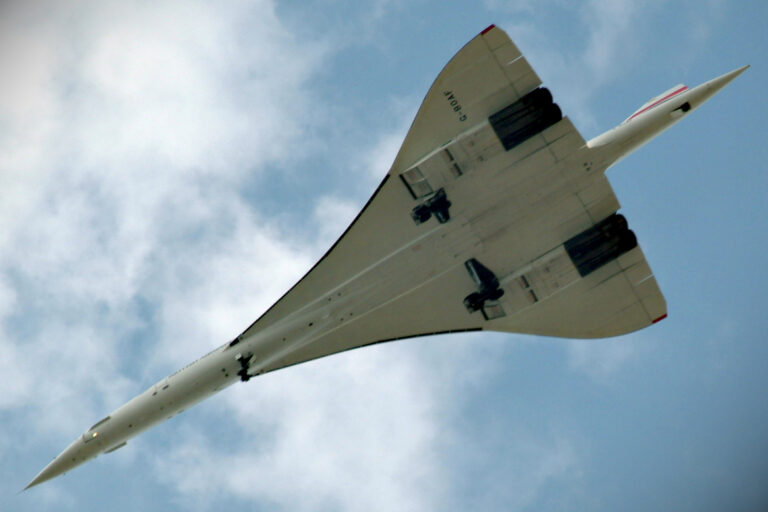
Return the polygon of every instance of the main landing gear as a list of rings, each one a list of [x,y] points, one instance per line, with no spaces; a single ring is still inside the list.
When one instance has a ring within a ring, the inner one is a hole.
[[[246,382],[250,380],[251,376],[248,372],[253,354],[249,352],[244,354],[240,353],[235,358],[239,363],[241,367],[237,374],[239,375],[242,382]]]

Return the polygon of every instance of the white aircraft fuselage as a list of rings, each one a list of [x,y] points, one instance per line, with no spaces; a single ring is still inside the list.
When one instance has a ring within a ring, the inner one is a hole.
[[[370,276],[378,273],[386,276],[395,268],[400,268],[418,248],[418,244],[427,244],[447,225],[440,221],[418,238],[400,246],[328,288],[318,288],[315,296],[307,296],[300,308],[290,311],[261,328],[256,323],[241,335],[160,381],[111,413],[76,439],[29,483],[28,488],[60,475],[103,453],[109,453],[124,446],[133,437],[233,384],[288,365],[323,356],[325,352],[313,352],[311,347],[334,332],[384,313],[387,306],[415,288],[433,286],[441,277],[443,271],[421,270],[417,261],[401,282],[371,281]],[[592,175],[602,176],[606,169],[693,111],[747,68],[745,66],[691,89],[679,86],[653,99],[620,125],[592,139],[578,151],[580,161],[589,162]],[[572,276],[560,289],[536,295],[529,288],[527,275],[532,275],[535,261],[521,270],[500,275],[497,286],[508,290],[507,296],[512,297],[512,282],[520,281],[521,290],[530,292],[534,299],[524,309],[534,315],[537,308],[543,308],[549,298],[573,285],[580,276],[570,270]],[[467,217],[488,218],[503,205],[503,197],[490,196],[487,202],[467,210]],[[435,147],[433,152],[445,152],[451,161],[461,150],[453,146],[464,136],[460,134],[441,146]],[[489,129],[487,118],[473,124],[467,123],[465,133]],[[388,339],[384,337],[343,346],[344,350]],[[553,262],[563,249],[553,249],[541,257]],[[474,329],[469,324],[449,327],[445,331]],[[665,310],[651,321],[655,322],[667,315]],[[453,103],[449,103],[459,115],[459,121],[464,122]],[[428,154],[419,161],[426,161],[432,154]],[[391,338],[403,337],[396,332]],[[466,251],[462,245],[456,252]],[[446,90],[445,96],[453,101]],[[372,282],[382,283],[373,287]]]

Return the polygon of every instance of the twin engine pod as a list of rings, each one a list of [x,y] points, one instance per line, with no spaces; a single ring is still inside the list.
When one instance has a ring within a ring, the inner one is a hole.
[[[553,103],[552,95],[548,89],[542,87],[534,90],[508,106],[489,117],[489,122],[503,145],[504,149],[508,151],[562,119],[562,113],[557,104]]]
[[[575,236],[564,243],[565,249],[582,278],[637,246],[637,240],[635,235],[628,227],[625,216],[614,213],[592,227]]]

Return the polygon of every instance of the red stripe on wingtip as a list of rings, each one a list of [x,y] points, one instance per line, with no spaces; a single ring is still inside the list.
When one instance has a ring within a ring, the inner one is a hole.
[[[665,314],[653,320],[652,323],[653,324],[657,323],[666,318],[667,318],[667,314],[665,312]]]
[[[494,28],[495,28],[495,24],[491,24],[481,32],[481,35],[483,35],[485,34]]]

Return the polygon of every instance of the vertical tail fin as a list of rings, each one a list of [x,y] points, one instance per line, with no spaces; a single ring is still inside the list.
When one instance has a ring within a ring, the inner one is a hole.
[[[672,99],[674,97],[688,90],[687,86],[683,84],[679,84],[674,87],[650,99],[625,120],[622,122],[624,123],[628,122],[637,117]]]

